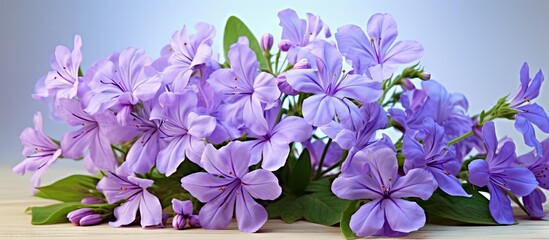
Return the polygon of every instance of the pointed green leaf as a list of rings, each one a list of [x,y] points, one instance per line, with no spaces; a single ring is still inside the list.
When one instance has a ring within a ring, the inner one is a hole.
[[[242,36],[246,36],[249,42],[249,46],[255,53],[261,69],[269,69],[269,67],[261,49],[258,41],[256,38],[246,25],[238,18],[232,15],[227,21],[224,32],[224,43],[223,41],[225,59],[228,61],[228,53],[231,45],[237,42],[238,38]]]
[[[292,223],[302,218],[303,218],[302,209],[301,205],[297,202],[295,197],[289,195],[283,197],[279,200],[275,202],[268,205],[266,208],[270,219],[276,218],[280,218],[286,223]]]
[[[289,190],[295,193],[299,193],[304,191],[311,181],[312,171],[312,167],[309,152],[306,148],[302,153],[292,169],[292,171],[289,177],[288,186]]]
[[[336,196],[331,193],[315,193],[311,194],[305,195],[296,200],[302,205],[303,209],[303,216],[307,221],[324,225],[331,226],[340,222],[342,215],[344,211],[348,206],[349,202],[348,200],[340,199]]]
[[[62,179],[50,185],[36,188],[40,191],[34,195],[41,198],[50,199],[56,200],[64,202],[79,202],[82,198],[95,196],[96,197],[100,197],[103,195],[96,190],[96,186],[99,180],[98,178],[92,176],[84,175],[73,175]]]
[[[450,196],[439,189],[438,188],[427,202],[416,198],[415,200],[425,211],[427,213],[427,217],[434,216],[469,224],[484,225],[499,225],[492,217],[489,208],[489,201],[469,184],[465,184],[464,189],[473,196],[469,198],[467,197]]]
[[[77,202],[69,202],[65,203],[61,203],[42,207],[31,207],[32,217],[31,224],[36,225],[44,225],[49,224],[64,223],[69,222],[68,217],[67,219],[67,214],[72,211],[83,207],[84,205]]]

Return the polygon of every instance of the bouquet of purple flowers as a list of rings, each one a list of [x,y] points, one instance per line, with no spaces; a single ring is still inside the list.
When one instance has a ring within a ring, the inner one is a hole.
[[[58,45],[50,60],[52,70],[38,81],[33,98],[49,104],[52,116],[75,127],[58,141],[43,133],[41,112],[34,115],[34,128],[27,128],[20,134],[25,159],[12,170],[20,175],[33,171],[32,181],[34,196],[61,201],[54,205],[30,208],[33,224],[50,224],[68,222],[82,226],[106,223],[114,227],[138,224],[145,228],[157,227],[225,229],[235,217],[239,231],[256,232],[272,217],[288,223],[303,220],[329,226],[339,226],[346,238],[376,235],[401,236],[423,227],[426,222],[490,225],[515,224],[511,203],[515,201],[533,220],[545,217],[542,204],[547,200],[541,188],[549,189],[549,140],[538,141],[534,127],[549,133],[549,118],[542,107],[534,102],[544,78],[540,70],[531,79],[528,63],[521,66],[519,90],[513,98],[502,97],[490,109],[475,115],[468,114],[468,102],[463,94],[449,92],[416,62],[423,54],[422,44],[409,40],[397,41],[397,24],[390,14],[373,14],[365,27],[346,25],[338,28],[333,37],[329,28],[318,16],[308,13],[303,20],[291,8],[278,12],[282,34],[277,49],[273,50],[274,37],[266,32],[258,41],[242,21],[235,17],[228,18],[223,35],[224,59],[211,50],[216,31],[213,25],[199,22],[193,32],[184,27],[172,35],[171,42],[162,48],[160,58],[152,59],[142,49],[128,48],[99,60],[85,71],[82,67],[81,36],[75,36],[73,50]],[[73,175],[46,186],[40,186],[40,177],[52,164],[65,159],[81,160],[90,175]],[[496,137],[494,119],[510,119],[533,152],[517,157],[512,139]]]

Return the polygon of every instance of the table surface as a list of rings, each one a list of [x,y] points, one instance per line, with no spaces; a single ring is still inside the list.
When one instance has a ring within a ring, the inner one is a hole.
[[[328,239],[343,239],[338,227],[329,227],[302,221],[291,224],[286,224],[279,220],[270,220],[263,226],[259,232],[252,234],[239,232],[234,222],[225,230],[214,230],[190,229],[178,231],[172,228],[158,229],[142,229],[138,226],[132,227],[112,228],[105,224],[97,226],[85,227],[79,227],[68,224],[63,224],[36,226],[30,224],[30,216],[25,214],[24,210],[30,206],[39,206],[51,204],[52,201],[36,198],[31,196],[29,176],[21,177],[10,172],[9,168],[1,167],[0,174],[3,178],[0,184],[0,239],[97,239],[98,234],[102,239],[145,239],[149,238],[164,239],[218,239],[222,238],[235,239],[313,239],[317,240]],[[516,209],[519,225],[507,226],[445,226],[429,224],[420,230],[412,233],[404,238],[421,239],[485,239],[489,238],[498,239],[506,238],[525,239],[549,239],[549,222],[545,220],[533,221],[528,219]],[[54,181],[70,174],[70,170],[51,170],[46,176],[46,180]]]

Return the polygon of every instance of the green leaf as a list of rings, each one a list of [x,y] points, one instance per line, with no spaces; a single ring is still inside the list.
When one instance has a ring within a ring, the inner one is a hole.
[[[307,192],[330,192],[331,190],[331,183],[330,179],[326,178],[321,178],[321,179],[313,181],[305,188],[306,193]]]
[[[302,196],[296,200],[303,206],[303,215],[306,220],[310,222],[316,223],[329,226],[336,224],[340,222],[343,211],[348,207],[349,201],[347,200],[340,199],[331,193],[314,193]]]
[[[61,203],[42,207],[31,207],[32,217],[31,224],[36,225],[44,225],[49,224],[64,223],[69,222],[68,217],[67,219],[67,214],[72,211],[83,207],[84,205],[77,202],[69,202],[65,203]]]
[[[96,190],[96,186],[99,180],[98,178],[92,176],[86,175],[73,175],[62,179],[50,185],[36,188],[40,191],[34,195],[41,198],[50,199],[56,200],[64,202],[79,202],[82,198],[87,197],[102,197],[102,194]]]
[[[302,153],[292,169],[288,182],[288,186],[289,190],[295,193],[299,193],[304,191],[311,181],[312,167],[309,152],[306,148]]]
[[[357,237],[350,227],[350,220],[352,215],[359,209],[360,205],[360,201],[358,200],[354,200],[349,203],[347,207],[342,214],[340,222],[340,229],[346,239],[353,239],[357,238]]]
[[[297,202],[295,197],[288,195],[290,196],[285,196],[279,200],[275,202],[268,205],[266,209],[270,218],[278,218],[282,219],[286,223],[292,223],[302,218],[303,218],[303,213],[301,205]]]
[[[249,42],[249,46],[255,53],[261,69],[269,69],[269,67],[258,42],[258,41],[246,25],[238,18],[232,15],[227,21],[224,31],[224,42],[223,42],[225,58],[228,62],[228,53],[231,45],[237,42],[238,38],[242,36],[246,36]]]
[[[481,225],[499,225],[492,217],[489,208],[489,201],[469,184],[465,184],[464,189],[469,193],[473,195],[470,198],[466,197],[451,196],[438,189],[433,194],[427,201],[416,199],[415,200],[425,211],[427,213],[427,217],[432,216],[457,221],[463,223]]]

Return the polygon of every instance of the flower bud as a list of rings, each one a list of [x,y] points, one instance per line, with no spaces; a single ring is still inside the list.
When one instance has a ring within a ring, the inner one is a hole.
[[[260,46],[263,51],[268,52],[270,51],[273,45],[274,40],[273,39],[273,35],[269,33],[266,33],[262,35],[260,42]]]
[[[199,220],[199,216],[197,215],[193,215],[189,216],[189,223],[190,227],[195,228],[200,228],[202,227]]]
[[[104,203],[104,201],[102,199],[94,197],[87,197],[83,198],[80,202],[83,204],[95,204]]]
[[[293,66],[293,69],[310,69],[311,67],[311,66],[308,61],[308,59],[304,58],[300,60]]]
[[[187,219],[182,215],[180,214],[176,214],[172,220],[172,224],[173,228],[178,229],[176,230],[181,230],[185,227]]]
[[[409,78],[403,78],[400,83],[401,87],[405,90],[409,91],[410,90],[414,90],[415,88],[414,84],[413,84]]]
[[[90,214],[92,215],[87,215],[81,218],[79,222],[79,225],[82,226],[89,226],[96,225],[102,222],[103,221],[103,217],[99,214]]]
[[[281,40],[278,44],[278,48],[283,52],[287,52],[290,48],[292,45],[290,41],[285,39]]]
[[[92,208],[82,208],[70,212],[67,214],[67,218],[68,218],[70,222],[77,226],[80,225],[80,220],[84,217],[90,215],[95,214]]]
[[[420,79],[423,80],[430,80],[431,76],[431,74],[427,72],[422,72],[419,76]]]
[[[277,78],[278,83],[277,84],[278,87],[281,92],[291,96],[294,96],[299,94],[299,92],[292,88],[286,80],[286,73],[281,73]]]

